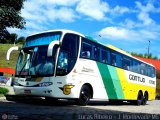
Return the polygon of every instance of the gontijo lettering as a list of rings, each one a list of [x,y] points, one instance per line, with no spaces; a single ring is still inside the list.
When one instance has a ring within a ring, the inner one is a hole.
[[[140,82],[145,83],[145,78],[134,75],[130,74],[129,77],[130,80],[136,81]]]

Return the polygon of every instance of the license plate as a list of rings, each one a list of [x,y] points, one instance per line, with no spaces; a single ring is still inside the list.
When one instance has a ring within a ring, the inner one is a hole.
[[[23,91],[25,92],[23,93],[27,94],[31,94],[31,90],[27,89]]]

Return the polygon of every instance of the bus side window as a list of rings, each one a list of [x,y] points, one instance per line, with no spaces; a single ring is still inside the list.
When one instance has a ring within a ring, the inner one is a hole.
[[[101,62],[106,63],[108,63],[108,60],[107,51],[103,50],[101,50],[102,58],[101,57]]]
[[[100,57],[100,49],[98,47],[94,47],[94,59],[97,61],[101,60],[99,59]]]
[[[82,43],[81,57],[84,58],[91,59],[91,56],[92,46],[86,43]]]
[[[147,65],[147,76],[151,77],[151,67]]]
[[[152,78],[155,77],[155,70],[152,66],[151,68],[151,76]]]
[[[144,75],[146,75],[146,65],[143,63],[141,63],[140,66],[140,73]]]
[[[139,66],[139,62],[137,60],[133,60],[132,70],[133,72],[140,73]]]
[[[123,62],[122,63],[123,69],[130,70],[131,70],[131,62],[130,58],[124,57],[123,58]]]
[[[116,59],[116,54],[115,53],[111,53],[111,65],[116,66],[117,66]]]
[[[117,53],[116,58],[116,62],[117,66],[121,68],[122,66],[122,58],[121,54]]]

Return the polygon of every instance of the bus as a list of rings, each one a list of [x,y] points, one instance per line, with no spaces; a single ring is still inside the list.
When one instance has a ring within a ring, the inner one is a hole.
[[[55,30],[47,31],[35,34],[27,37],[25,42],[23,46],[19,51],[19,55],[16,66],[16,72],[13,85],[14,89],[15,95],[34,96],[45,97],[45,99],[50,101],[55,102],[59,99],[72,99],[76,101],[78,105],[87,105],[91,99],[96,100],[105,100],[113,102],[114,101],[130,101],[138,105],[145,105],[148,100],[154,100],[156,95],[156,83],[155,68],[154,66],[136,58],[126,52],[111,45],[104,45],[98,42],[92,38],[71,30],[59,29],[61,30]]]

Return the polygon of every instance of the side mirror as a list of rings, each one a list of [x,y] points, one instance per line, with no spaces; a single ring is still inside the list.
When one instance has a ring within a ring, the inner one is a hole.
[[[53,41],[49,44],[47,54],[48,57],[51,57],[53,53],[52,54],[54,46],[56,45],[60,46],[60,42],[57,40],[55,41]]]
[[[14,47],[9,48],[7,52],[6,59],[9,60],[10,59],[10,55],[13,50],[14,50],[18,51],[19,47],[18,46],[14,46]]]

